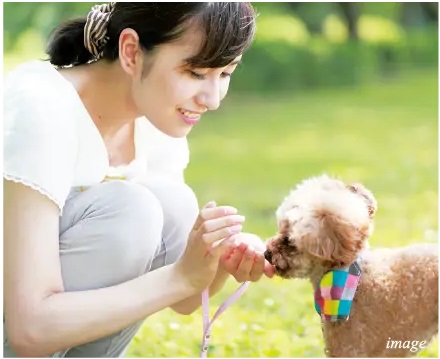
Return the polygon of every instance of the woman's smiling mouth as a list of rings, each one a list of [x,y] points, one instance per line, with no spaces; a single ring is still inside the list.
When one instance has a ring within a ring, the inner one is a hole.
[[[182,119],[186,124],[190,125],[194,125],[199,122],[200,118],[201,118],[201,114],[196,112],[192,112],[187,110],[179,109],[178,111]]]

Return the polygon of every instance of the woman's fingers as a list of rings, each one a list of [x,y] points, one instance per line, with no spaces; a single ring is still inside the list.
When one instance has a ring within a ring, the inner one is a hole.
[[[265,263],[265,259],[263,254],[257,252],[255,255],[254,263],[252,268],[250,272],[250,281],[256,281],[260,279],[263,274]]]
[[[229,237],[228,240],[234,245],[232,245],[227,249],[229,250],[224,251],[220,259],[223,263],[228,263],[229,260],[236,249],[237,247],[232,239],[232,237]]]
[[[274,267],[264,258],[264,244],[261,245],[258,237],[244,233],[230,236],[228,240],[236,244],[224,252],[220,259],[222,267],[235,278],[238,282],[251,281],[257,281],[261,278],[263,274],[270,278],[274,277],[275,271]]]
[[[251,247],[248,247],[245,252],[244,252],[240,263],[237,269],[236,275],[235,277],[237,281],[242,282],[249,280],[251,271],[254,265],[254,258],[256,253],[255,252]]]
[[[238,212],[236,208],[229,206],[222,206],[216,207],[215,202],[210,202],[202,208],[200,212],[193,227],[193,231],[196,231],[203,227],[207,221],[228,216],[234,215]],[[214,224],[215,227],[215,221]]]
[[[265,275],[269,278],[273,278],[275,274],[275,267],[273,265],[266,261],[264,261],[264,269],[263,271]]]
[[[228,238],[224,239],[224,240],[219,242],[216,246],[211,248],[209,252],[209,254],[215,258],[219,258],[234,247],[234,242]]]
[[[204,233],[200,236],[202,236],[202,240],[207,244],[213,243],[219,240],[229,237],[233,234],[239,233],[242,229],[242,225],[240,224],[235,224],[237,225],[233,225],[223,228],[222,228],[213,232]]]
[[[239,266],[242,259],[244,253],[247,247],[242,245],[238,246],[240,247],[235,247],[231,254],[227,252],[228,256],[224,258],[223,257],[223,261],[224,269],[230,273],[235,275],[236,272]],[[232,241],[232,236],[231,239]]]
[[[227,215],[222,217],[206,220],[199,228],[199,230],[201,230],[206,233],[215,231],[223,228],[241,224],[245,221],[245,217],[241,215]],[[235,234],[239,232],[234,233]]]
[[[197,231],[197,235],[200,235],[202,239],[206,244],[210,244],[222,239],[229,237],[233,235],[241,232],[242,228],[242,224],[245,220],[244,216],[234,214],[232,215],[224,215],[223,213],[223,217],[215,218],[206,220],[198,227]],[[208,214],[205,213],[205,216],[217,216],[222,214],[222,210],[218,211],[212,211]],[[218,207],[213,209],[216,210],[221,209]]]
[[[264,257],[264,254],[259,251],[253,250],[251,246],[250,248],[245,244],[241,243],[238,247],[234,244],[227,250],[223,252],[221,259],[223,268],[235,278],[238,282],[251,281],[258,281],[264,273],[268,278],[272,278],[274,275],[274,267],[267,262]],[[233,237],[229,237],[228,240],[234,243]]]
[[[205,209],[212,208],[216,207],[216,203],[215,201],[211,201],[207,203],[206,203],[200,211],[193,228],[194,231],[197,231],[198,229],[204,221],[206,219],[204,219],[202,214]]]

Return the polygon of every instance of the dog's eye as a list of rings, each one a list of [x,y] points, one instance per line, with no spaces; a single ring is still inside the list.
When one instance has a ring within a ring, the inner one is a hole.
[[[287,236],[283,237],[282,242],[282,244],[288,246],[289,244],[289,238],[290,237]]]

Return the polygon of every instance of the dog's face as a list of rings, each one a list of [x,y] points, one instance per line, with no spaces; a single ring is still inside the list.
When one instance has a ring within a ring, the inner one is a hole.
[[[325,175],[306,180],[297,186],[285,199],[276,212],[278,223],[278,234],[267,242],[266,259],[275,266],[277,275],[286,278],[296,277],[303,278],[311,277],[315,271],[343,267],[353,262],[365,246],[368,238],[372,231],[372,220],[377,208],[377,203],[372,193],[360,184],[346,185],[341,181]]]

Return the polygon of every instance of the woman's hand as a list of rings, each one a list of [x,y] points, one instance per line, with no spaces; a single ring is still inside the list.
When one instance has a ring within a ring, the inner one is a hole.
[[[264,273],[268,278],[272,278],[274,274],[274,267],[264,259],[264,251],[266,250],[266,246],[258,236],[248,233],[241,233],[231,236],[229,240],[233,241],[235,245],[226,249],[220,259],[220,264],[223,269],[234,277],[238,282],[253,281],[258,281]]]
[[[192,230],[191,230],[187,246],[183,255],[176,264],[176,268],[178,272],[182,277],[195,291],[200,292],[209,286],[213,280],[217,272],[219,261],[225,252],[229,249],[233,250],[236,246],[233,240],[230,239],[231,236],[240,232],[245,219],[244,216],[237,215],[237,210],[229,206],[224,206],[216,207],[215,202],[210,202],[202,208]]]

